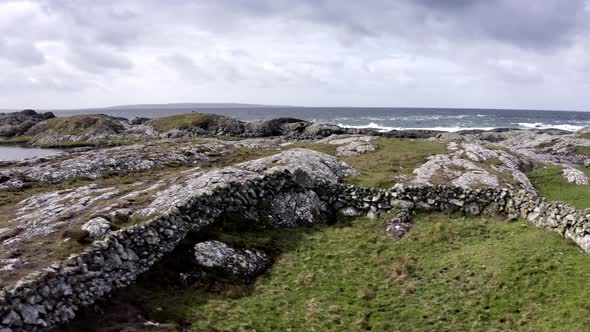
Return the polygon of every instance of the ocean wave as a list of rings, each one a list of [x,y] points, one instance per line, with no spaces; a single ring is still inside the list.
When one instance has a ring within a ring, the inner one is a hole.
[[[430,121],[434,120],[457,119],[462,119],[475,115],[460,114],[462,115],[407,115],[385,116],[363,116],[356,118],[351,118],[341,117],[333,118],[333,120],[338,121],[356,120],[375,121]]]
[[[574,131],[574,132],[587,126],[588,126],[588,123],[585,123],[585,125],[560,124],[547,124],[538,122],[536,123],[517,123],[518,126],[528,129],[534,128],[541,129],[547,129],[552,128],[564,130],[569,131]],[[579,123],[581,122],[576,122]]]
[[[374,129],[380,132],[385,132],[393,130],[430,130],[450,132],[455,132],[463,130],[490,130],[498,128],[496,127],[455,127],[457,126],[449,127],[423,127],[419,128],[415,127],[414,128],[408,127],[393,127],[383,126],[372,122],[367,125],[352,125],[338,124],[338,126],[345,128],[368,129]]]

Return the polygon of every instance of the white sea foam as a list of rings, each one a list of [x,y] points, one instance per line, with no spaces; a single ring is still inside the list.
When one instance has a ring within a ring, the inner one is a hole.
[[[585,127],[584,125],[562,124],[556,124],[534,123],[517,123],[518,126],[528,129],[530,128],[547,129],[552,128],[564,130],[569,131],[576,131]]]
[[[372,122],[367,125],[361,125],[357,126],[353,125],[338,124],[338,126],[345,128],[370,129],[374,129],[381,132],[385,132],[393,130],[430,130],[451,132],[455,132],[463,130],[490,130],[498,127],[425,127],[421,128],[399,127],[393,127],[383,126]]]

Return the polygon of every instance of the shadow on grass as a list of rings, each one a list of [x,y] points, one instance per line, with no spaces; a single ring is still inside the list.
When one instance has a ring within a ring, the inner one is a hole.
[[[236,278],[222,274],[208,273],[207,277],[188,286],[182,285],[179,281],[179,273],[190,273],[194,266],[192,250],[195,243],[211,240],[218,240],[236,248],[255,248],[264,251],[271,256],[273,262],[283,254],[298,250],[306,236],[312,235],[326,227],[342,228],[349,227],[354,218],[342,217],[330,217],[323,224],[312,227],[301,227],[289,229],[281,229],[259,222],[241,220],[239,215],[225,215],[209,227],[199,231],[190,233],[175,249],[147,272],[139,277],[134,285],[116,292],[111,299],[98,302],[95,306],[81,310],[74,321],[63,327],[58,331],[80,331],[84,332],[115,331],[173,331],[182,330],[191,324],[186,319],[196,310],[212,301],[223,299],[238,299],[252,295],[256,288],[254,283],[247,284]],[[193,293],[184,303],[162,303],[162,307],[148,308],[145,303],[153,302],[153,298],[166,299],[169,293],[168,299],[178,299],[178,295],[186,292]],[[144,324],[146,320],[168,323],[157,327],[148,328]]]

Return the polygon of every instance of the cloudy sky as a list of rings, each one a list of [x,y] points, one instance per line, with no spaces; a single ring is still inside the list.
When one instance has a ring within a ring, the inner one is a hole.
[[[583,0],[254,0],[50,0],[24,1],[0,0],[0,108],[69,108],[144,103],[193,102],[236,102],[312,106],[399,106],[521,108],[590,110],[590,2]]]

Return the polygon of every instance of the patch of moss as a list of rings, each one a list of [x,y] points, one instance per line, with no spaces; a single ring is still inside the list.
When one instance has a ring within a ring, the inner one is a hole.
[[[88,244],[92,242],[92,240],[88,231],[82,230],[83,229],[71,228],[73,229],[69,229],[65,230],[62,236],[65,239],[70,239],[77,242],[81,244]]]
[[[0,138],[0,145],[7,144],[9,145],[14,144],[25,144],[29,142],[32,137],[30,136],[14,136],[16,137],[4,138]]]
[[[576,245],[554,233],[528,226],[522,221],[510,223],[487,219],[434,214],[418,216],[413,229],[401,240],[395,241],[383,234],[380,221],[361,218],[331,226],[288,230],[269,230],[234,235],[256,245],[273,243],[275,252],[280,252],[273,267],[252,286],[219,281],[202,288],[180,289],[143,280],[131,288],[126,297],[152,319],[166,323],[192,323],[191,330],[230,331],[248,330],[269,331],[341,331],[362,330],[385,331],[476,331],[507,330],[548,331],[555,330],[584,331],[590,323],[590,307],[586,304],[590,291],[582,286],[590,274],[590,256],[581,252]]]
[[[545,197],[550,200],[562,201],[573,205],[580,209],[590,208],[590,186],[584,185],[577,185],[569,183],[562,177],[562,168],[554,165],[540,165],[535,166],[534,170],[527,175],[537,190]],[[589,176],[590,176],[590,169],[584,168],[577,168]]]
[[[590,156],[590,146],[576,146],[575,149],[575,151],[579,154],[587,156]]]
[[[287,150],[298,148],[304,148],[313,150],[330,155],[335,156],[336,156],[337,150],[338,145],[332,144],[324,144],[304,143],[295,143],[287,145],[283,148]]]
[[[497,166],[505,164],[500,160],[496,158],[491,158],[484,161],[487,165],[492,165]]]

